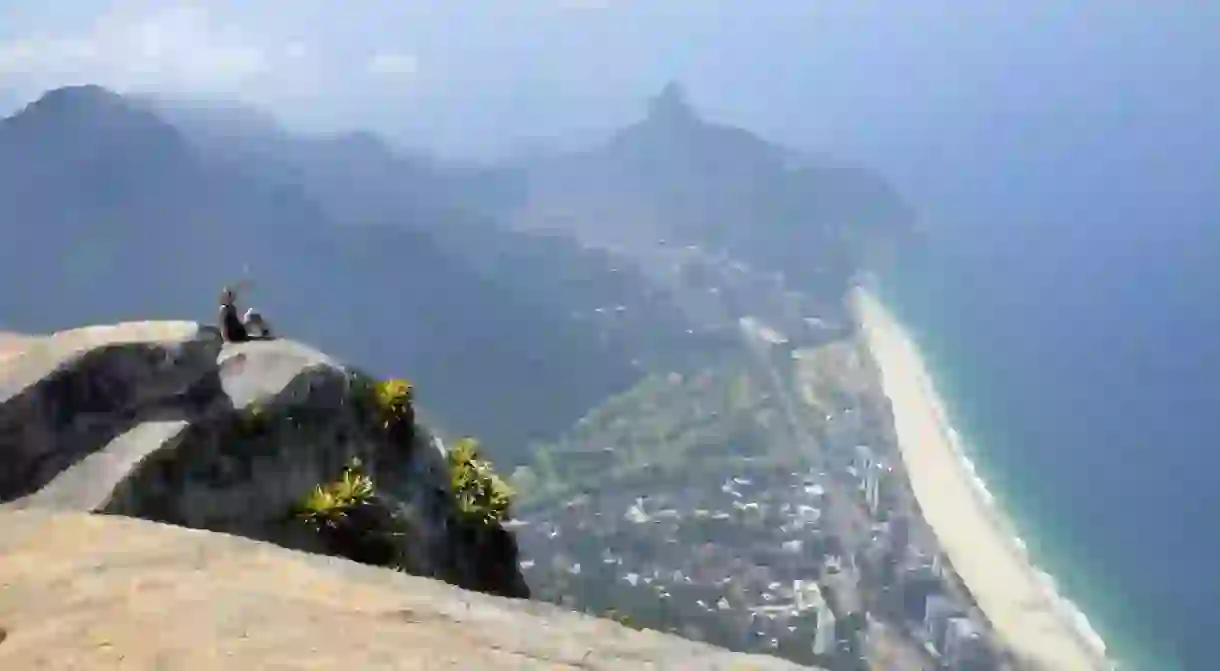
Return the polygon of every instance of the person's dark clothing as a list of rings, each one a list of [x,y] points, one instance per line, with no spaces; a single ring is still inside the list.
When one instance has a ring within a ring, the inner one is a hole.
[[[227,342],[242,342],[250,340],[249,335],[237,312],[237,308],[231,303],[221,304],[220,311],[220,328],[223,338]]]

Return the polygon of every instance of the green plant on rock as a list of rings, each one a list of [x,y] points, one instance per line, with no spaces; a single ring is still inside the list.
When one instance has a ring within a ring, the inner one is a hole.
[[[352,460],[343,470],[339,478],[332,482],[318,485],[304,498],[299,507],[298,515],[302,521],[316,530],[338,528],[348,517],[351,512],[360,506],[369,504],[374,495],[375,491],[372,479],[362,472],[359,460]]]
[[[378,496],[372,478],[364,473],[359,460],[352,460],[335,481],[317,486],[299,503],[296,516],[319,535],[328,551],[355,561],[373,565],[400,568],[404,563],[408,527],[391,502]]]
[[[413,441],[414,433],[415,413],[413,403],[413,386],[405,380],[395,379],[376,381],[367,378],[359,377],[355,391],[359,404],[368,420],[384,431],[391,441],[403,448],[409,448]]]
[[[351,403],[361,420],[375,426],[389,437],[391,441],[403,448],[409,448],[413,442],[415,425],[415,413],[413,403],[413,387],[407,380],[399,379],[377,380],[357,371],[349,372],[349,386]]]
[[[413,413],[412,400],[413,388],[409,382],[399,379],[391,379],[378,382],[374,387],[374,403],[383,426],[388,429],[413,422]]]
[[[490,463],[482,458],[477,440],[470,438],[463,438],[455,443],[448,452],[451,486],[458,515],[462,522],[479,526],[491,526],[504,520],[515,494],[507,483],[495,473]]]

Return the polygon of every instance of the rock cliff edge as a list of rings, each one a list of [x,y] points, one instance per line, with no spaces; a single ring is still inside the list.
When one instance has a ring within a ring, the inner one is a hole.
[[[415,420],[408,386],[377,381],[297,342],[283,340],[225,344],[213,330],[191,322],[137,322],[77,329],[22,341],[0,363],[0,668],[344,668],[377,669],[671,668],[798,669],[774,658],[738,655],[656,632],[642,632],[527,600],[529,591],[518,569],[516,541],[501,523],[508,514],[493,477],[469,445],[449,449]]]

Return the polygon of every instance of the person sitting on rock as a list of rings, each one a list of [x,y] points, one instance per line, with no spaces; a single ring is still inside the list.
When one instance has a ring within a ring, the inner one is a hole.
[[[238,314],[233,290],[227,286],[221,291],[220,300],[219,329],[225,342],[244,342],[250,339],[249,333]]]
[[[246,311],[242,321],[248,335],[252,339],[272,339],[272,334],[269,325],[259,311],[252,307]]]

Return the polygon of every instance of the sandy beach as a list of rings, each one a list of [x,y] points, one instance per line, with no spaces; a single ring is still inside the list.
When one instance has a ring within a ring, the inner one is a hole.
[[[851,299],[873,356],[881,372],[884,390],[892,404],[900,450],[921,509],[953,567],[1002,638],[1021,658],[1037,668],[1071,671],[1110,668],[1100,648],[1101,644],[1073,610],[1039,575],[1017,543],[1014,532],[977,485],[972,471],[961,457],[943,407],[916,348],[903,329],[874,296],[860,290]]]

